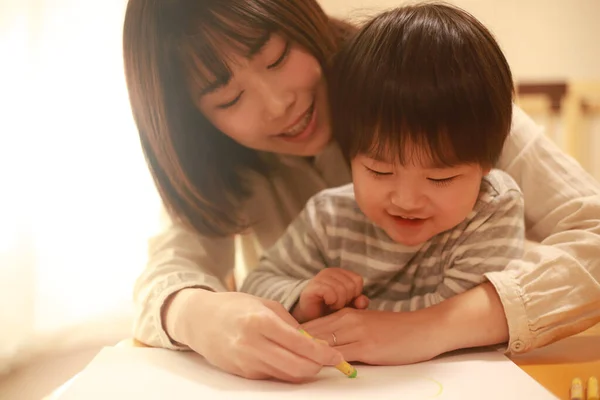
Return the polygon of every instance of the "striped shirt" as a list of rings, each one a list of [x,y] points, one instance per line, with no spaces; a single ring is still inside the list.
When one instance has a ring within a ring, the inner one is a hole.
[[[431,306],[482,283],[487,273],[503,270],[514,259],[522,257],[524,241],[524,205],[520,189],[509,175],[499,170],[494,170],[482,180],[480,192],[473,209],[462,222],[453,228],[439,234],[422,244],[410,247],[393,241],[384,231],[369,220],[358,207],[351,184],[323,191],[312,197],[304,209],[274,246],[263,254],[257,267],[247,277],[240,291],[242,291],[280,302],[289,310],[294,306],[305,286],[322,268],[339,267],[357,273],[364,278],[363,294],[370,298],[369,309],[397,311],[411,311]]]

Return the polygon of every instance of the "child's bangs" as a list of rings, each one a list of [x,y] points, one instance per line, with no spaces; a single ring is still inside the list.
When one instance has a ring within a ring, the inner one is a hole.
[[[235,7],[225,8],[217,5],[211,10],[203,9],[199,12],[188,16],[179,50],[185,72],[196,87],[205,88],[212,83],[226,83],[231,75],[230,65],[233,54],[245,57],[262,47],[274,29],[274,25],[268,20],[264,12],[247,8]]]
[[[460,144],[453,143],[447,133],[449,128],[441,124],[430,125],[421,123],[429,119],[408,118],[406,114],[398,111],[389,100],[379,96],[380,100],[379,104],[373,104],[368,99],[365,103],[374,105],[363,112],[355,114],[353,120],[349,123],[353,131],[349,134],[355,138],[355,142],[350,152],[354,155],[362,154],[377,160],[404,165],[439,167],[453,166],[464,161],[456,153],[455,147]]]
[[[362,58],[362,66],[377,73],[346,76],[346,82],[353,82],[336,95],[340,110],[347,110],[342,123],[346,127],[341,129],[354,143],[349,146],[350,156],[369,154],[384,160],[393,159],[403,164],[426,162],[441,166],[451,166],[460,163],[480,163],[490,158],[487,153],[488,141],[486,137],[489,130],[504,128],[493,124],[494,116],[480,101],[485,101],[468,82],[455,82],[451,76],[442,76],[435,71],[426,71],[428,67],[420,60],[413,60],[415,66],[401,66],[395,70],[381,71],[386,66],[376,65],[365,65]],[[407,67],[414,70],[406,72],[402,69]],[[424,71],[415,70],[419,64]],[[382,59],[374,56],[373,61]]]

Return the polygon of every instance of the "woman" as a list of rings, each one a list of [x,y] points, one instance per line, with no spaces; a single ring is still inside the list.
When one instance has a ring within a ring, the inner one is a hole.
[[[521,110],[515,109],[511,134],[498,166],[517,180],[524,193],[529,238],[542,244],[529,249],[522,260],[515,260],[490,281],[433,307],[404,314],[406,331],[388,332],[385,313],[348,308],[309,323],[305,328],[334,346],[306,339],[296,331],[298,324],[281,305],[245,294],[226,291],[224,280],[235,264],[234,246],[241,246],[246,262],[252,266],[260,252],[273,244],[311,196],[320,190],[350,182],[349,169],[331,139],[325,81],[328,61],[351,29],[327,17],[315,0],[129,0],[124,27],[125,69],[133,112],[146,158],[166,209],[164,230],[150,241],[148,266],[135,287],[138,310],[134,336],[148,345],[176,349],[192,349],[223,370],[252,379],[273,377],[290,381],[300,381],[341,360],[377,362],[377,343],[388,340],[406,342],[406,352],[393,363],[424,360],[454,349],[507,342],[509,352],[526,352],[580,331],[600,321],[600,186],[571,159],[559,151]]]

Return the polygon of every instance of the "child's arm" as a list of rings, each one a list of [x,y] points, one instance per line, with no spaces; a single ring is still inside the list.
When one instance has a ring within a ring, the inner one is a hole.
[[[310,200],[306,207],[296,219],[292,222],[283,235],[275,244],[263,254],[257,267],[248,274],[244,281],[240,291],[255,295],[282,303],[286,309],[290,310],[296,302],[311,278],[318,274],[326,265],[322,250],[323,243],[320,236],[317,232],[315,213],[315,204]]]
[[[363,278],[356,273],[338,268],[327,268],[325,254],[327,246],[326,223],[328,219],[321,208],[328,210],[334,209],[328,204],[328,197],[318,196],[309,201],[305,209],[288,228],[279,241],[260,258],[259,266],[249,273],[242,286],[241,291],[279,302],[300,322],[306,322],[342,308],[353,302],[356,308],[366,308],[369,299],[361,295],[363,287]]]
[[[414,311],[434,305],[485,282],[487,273],[504,270],[511,260],[522,257],[524,244],[524,205],[521,193],[514,188],[496,197],[471,221],[463,233],[464,239],[459,242],[452,257],[451,264],[445,271],[443,281],[434,292],[413,296],[409,299],[400,301],[372,299],[369,308],[378,310],[397,311]]]

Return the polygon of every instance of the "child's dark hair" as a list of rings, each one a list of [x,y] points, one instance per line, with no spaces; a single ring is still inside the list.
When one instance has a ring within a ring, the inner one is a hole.
[[[330,76],[330,91],[333,131],[348,161],[360,154],[366,154],[375,158],[403,163],[419,161],[411,154],[405,154],[417,148],[438,165],[473,163],[492,168],[498,159],[510,128],[512,116],[513,84],[510,68],[499,46],[490,32],[472,15],[456,7],[438,3],[402,7],[382,13],[369,22],[342,48],[335,61],[333,72]]]

